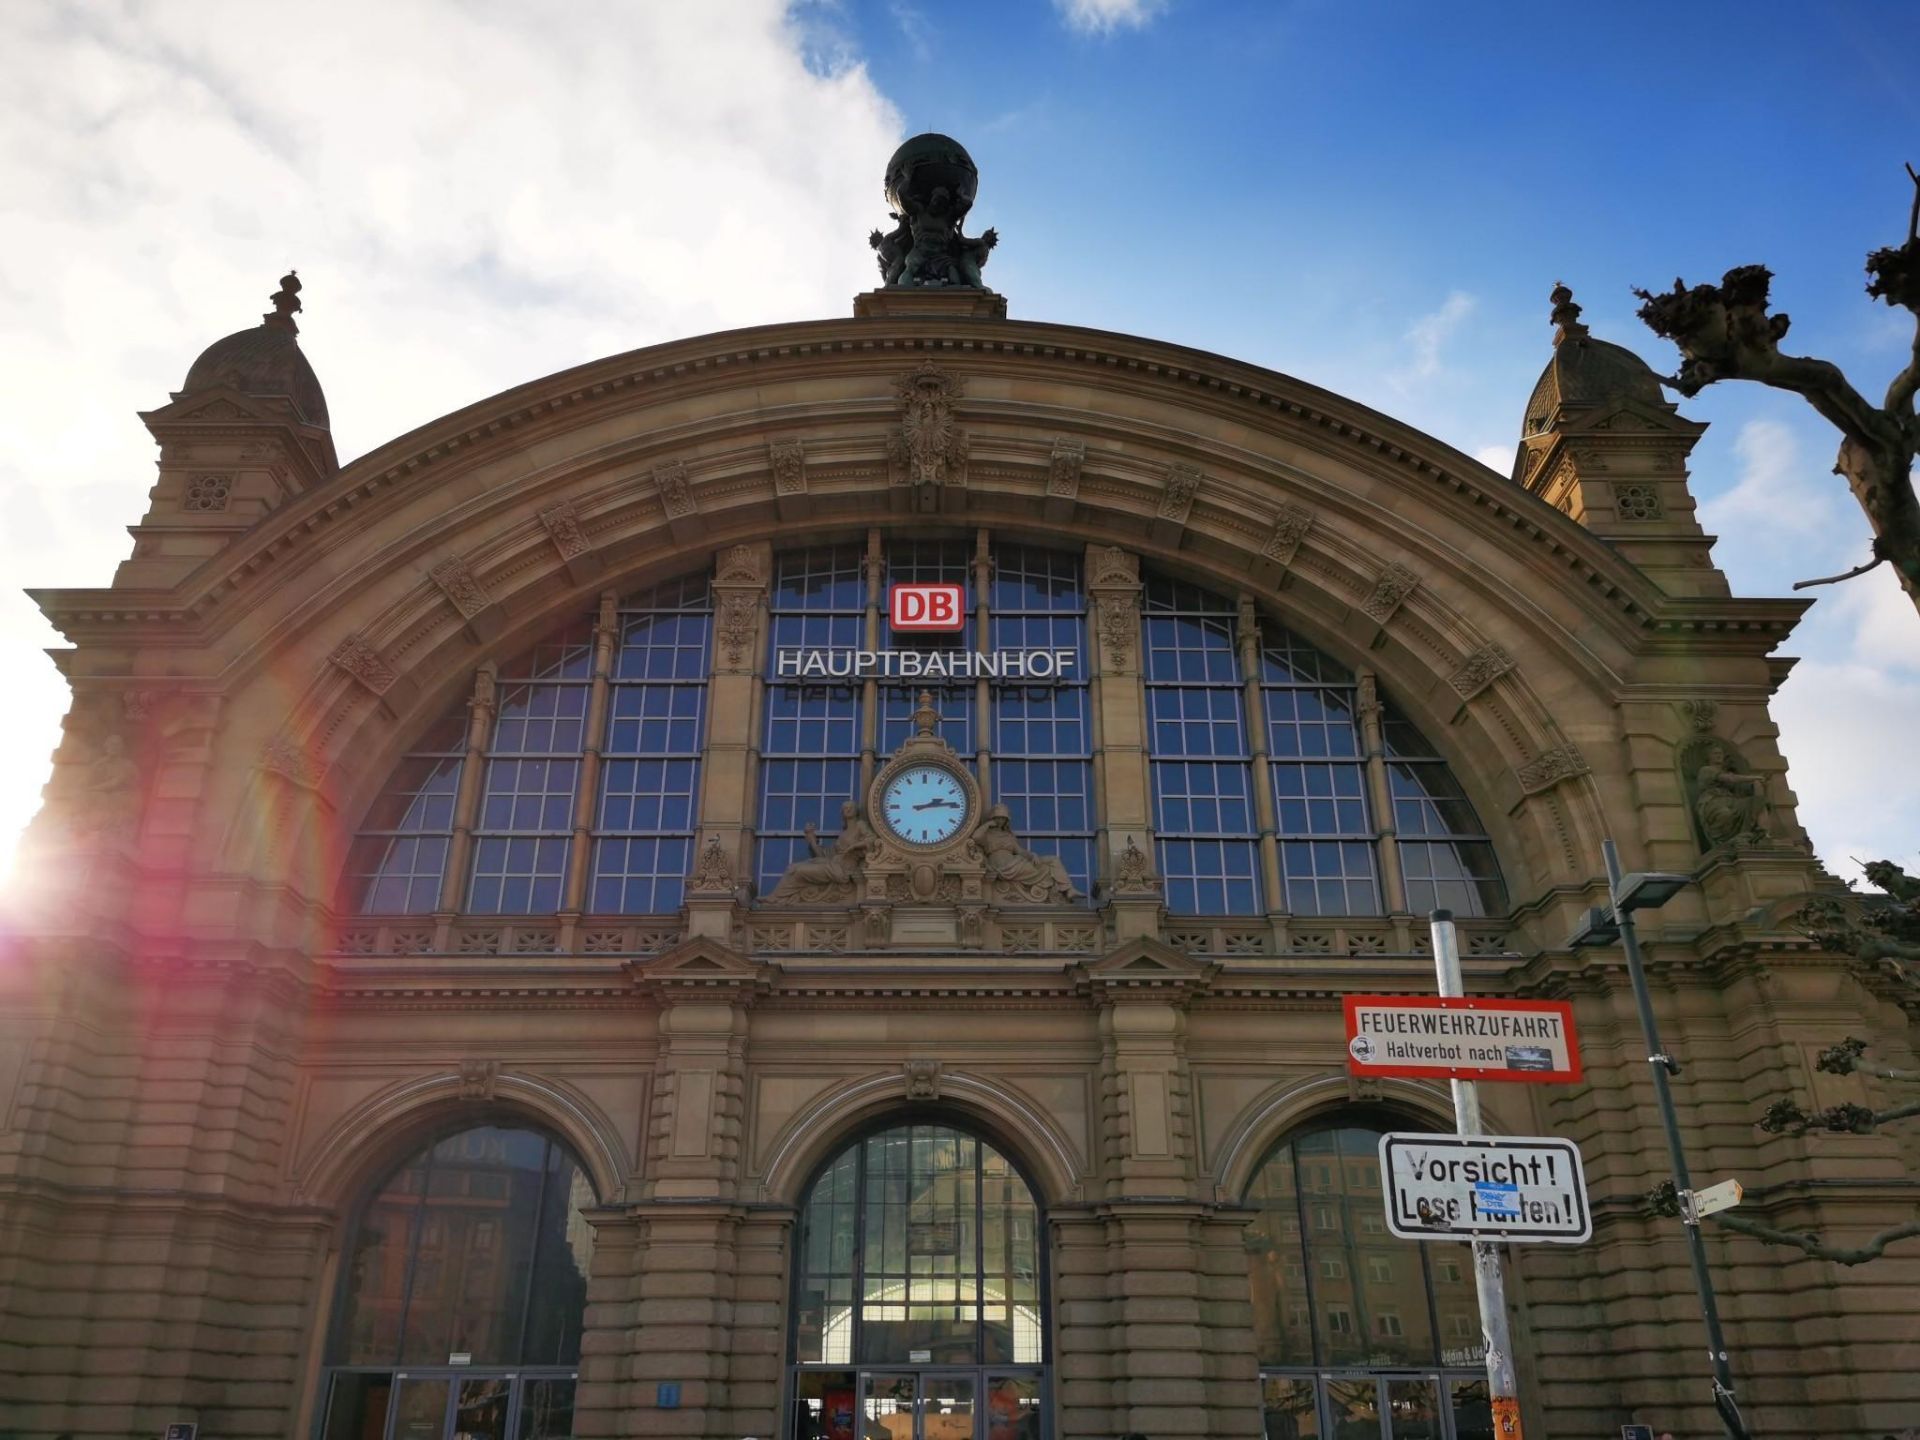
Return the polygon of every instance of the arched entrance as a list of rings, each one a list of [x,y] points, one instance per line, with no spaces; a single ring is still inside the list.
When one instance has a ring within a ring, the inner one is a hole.
[[[320,1440],[565,1440],[573,1434],[574,1397],[594,1232],[582,1214],[595,1200],[586,1170],[564,1144],[538,1130],[482,1125],[447,1134],[419,1149],[373,1191],[354,1220],[322,1383]]]
[[[788,1440],[1040,1440],[1047,1432],[1048,1334],[1042,1215],[1031,1188],[1011,1162],[986,1139],[946,1122],[914,1120],[872,1131],[848,1145],[826,1164],[807,1190],[797,1230],[789,1347]]]
[[[1257,1217],[1246,1231],[1267,1440],[1493,1440],[1471,1251],[1466,1244],[1408,1241],[1387,1233],[1377,1149],[1385,1118],[1355,1114],[1295,1132],[1275,1146],[1252,1179],[1246,1201]]]

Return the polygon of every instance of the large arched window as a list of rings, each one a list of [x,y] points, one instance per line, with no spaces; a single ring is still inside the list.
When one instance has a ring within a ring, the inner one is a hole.
[[[602,636],[586,616],[498,667],[494,714],[461,700],[407,755],[377,799],[349,854],[344,900],[356,914],[421,915],[445,908],[487,915],[549,915],[571,904],[598,914],[663,914],[679,909],[691,858],[706,715],[712,606],[706,578],[699,575],[630,595],[616,606],[613,629]],[[458,823],[471,823],[470,856],[450,883],[447,872]],[[456,820],[466,768],[479,765],[471,820]],[[583,783],[592,787],[584,818],[580,798]]]
[[[1464,1243],[1400,1240],[1387,1230],[1378,1154],[1381,1126],[1358,1121],[1294,1134],[1269,1153],[1249,1188],[1246,1203],[1257,1214],[1246,1235],[1267,1440],[1492,1440],[1492,1429],[1471,1252]]]
[[[788,1435],[797,1440],[1030,1440],[1039,1440],[1045,1395],[1046,1328],[1041,1217],[1026,1180],[994,1146],[966,1131],[938,1123],[908,1123],[876,1132],[850,1145],[827,1165],[808,1190],[797,1232],[791,1329],[792,1403]]]
[[[1371,723],[1361,711],[1362,677],[1282,626],[1262,618],[1257,636],[1243,630],[1250,608],[1188,583],[1148,573],[1144,589],[1143,646],[1155,830],[1168,909],[1177,915],[1250,915],[1269,910],[1304,916],[1367,916],[1398,909],[1417,914],[1442,906],[1468,917],[1499,915],[1507,902],[1489,840],[1471,805],[1436,748],[1387,701]]]
[[[424,1146],[388,1177],[367,1200],[355,1221],[342,1271],[342,1291],[327,1350],[323,1440],[454,1440],[562,1440],[572,1434],[573,1400],[594,1236],[583,1212],[595,1202],[586,1170],[564,1145],[541,1132],[488,1125],[466,1129]]]

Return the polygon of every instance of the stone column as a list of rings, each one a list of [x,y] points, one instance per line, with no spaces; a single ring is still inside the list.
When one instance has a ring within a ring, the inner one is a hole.
[[[1061,1315],[1063,1392],[1070,1383],[1098,1401],[1097,1382],[1105,1380],[1105,1417],[1067,1415],[1062,1435],[1138,1432],[1152,1436],[1258,1436],[1260,1423],[1246,1263],[1238,1251],[1239,1216],[1224,1217],[1200,1192],[1186,1045],[1186,1004],[1210,982],[1215,969],[1146,942],[1106,958],[1087,972],[1101,1010],[1103,1138],[1107,1196],[1087,1217],[1099,1226],[1098,1259],[1091,1234],[1061,1227],[1061,1293],[1074,1307]],[[1079,1354],[1083,1327],[1095,1314],[1105,1319],[1106,1374]],[[1142,983],[1135,948],[1160,960],[1156,979]]]
[[[733,545],[717,561],[714,580],[715,620],[708,696],[707,741],[702,765],[699,825],[694,841],[693,863],[697,870],[710,839],[717,836],[734,878],[752,875],[751,835],[757,775],[757,748],[761,710],[761,664],[766,642],[764,622],[771,561],[771,548],[764,543]]]
[[[1114,546],[1089,546],[1085,558],[1090,619],[1089,699],[1094,735],[1093,768],[1100,826],[1095,843],[1096,882],[1110,892],[1129,842],[1151,859],[1155,854],[1151,822],[1151,781],[1145,734],[1145,698],[1142,678],[1139,563],[1137,555]],[[1131,922],[1118,938],[1157,933],[1157,905],[1115,914],[1116,925]]]

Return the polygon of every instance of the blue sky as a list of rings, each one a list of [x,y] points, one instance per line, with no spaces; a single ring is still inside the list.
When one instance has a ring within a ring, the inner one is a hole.
[[[302,340],[327,388],[343,460],[471,400],[596,356],[726,326],[838,313],[874,278],[864,234],[881,220],[880,171],[900,137],[937,128],[966,142],[983,172],[975,219],[1002,235],[987,275],[1016,315],[1153,335],[1267,365],[1361,400],[1507,469],[1527,393],[1549,353],[1548,289],[1564,278],[1596,332],[1672,369],[1673,353],[1635,321],[1630,286],[1713,279],[1734,263],[1767,262],[1797,350],[1833,358],[1876,398],[1911,344],[1912,321],[1863,296],[1864,253],[1905,237],[1908,159],[1920,165],[1920,4],[1546,5],[1077,1],[944,5],[915,0],[617,5],[538,0],[345,0],[326,6],[43,3],[0,6],[0,652],[14,689],[0,737],[21,762],[0,770],[0,865],[37,801],[67,696],[42,648],[58,642],[18,587],[106,583],[152,483],[152,445],[133,412],[162,403],[202,346],[256,320],[287,264],[307,281]],[[1912,788],[1888,784],[1882,756],[1920,731],[1920,622],[1882,574],[1822,597],[1789,650],[1806,658],[1776,705],[1805,822],[1836,869],[1845,854],[1916,854]],[[1865,557],[1866,525],[1829,471],[1836,437],[1793,397],[1723,384],[1681,407],[1713,427],[1694,454],[1694,485],[1737,591],[1772,594]]]

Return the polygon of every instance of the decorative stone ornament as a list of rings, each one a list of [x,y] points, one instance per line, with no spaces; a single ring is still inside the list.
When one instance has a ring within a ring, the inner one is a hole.
[[[1513,658],[1501,645],[1489,642],[1467,655],[1460,666],[1449,679],[1449,684],[1463,700],[1470,700],[1487,688],[1500,676],[1512,670],[1516,664]]]
[[[1551,788],[1562,781],[1586,773],[1589,768],[1577,748],[1568,742],[1539,752],[1516,772],[1522,790],[1529,794],[1538,793]]]
[[[891,483],[908,489],[914,509],[929,510],[938,507],[942,488],[967,484],[968,438],[954,418],[954,401],[964,392],[960,378],[929,361],[896,381],[893,389],[902,409],[902,421],[886,439]]]
[[[1283,569],[1290,566],[1313,523],[1313,513],[1305,507],[1295,504],[1282,506],[1276,517],[1271,531],[1262,549],[1262,558]]]
[[[1392,562],[1382,570],[1372,591],[1362,604],[1363,612],[1383,626],[1391,620],[1419,584],[1419,575],[1404,564]]]
[[[397,682],[398,675],[379,652],[361,636],[352,633],[343,639],[329,657],[331,663],[345,672],[376,696],[383,695]]]
[[[1133,836],[1129,835],[1125,846],[1116,860],[1114,878],[1109,890],[1111,895],[1158,895],[1163,887],[1160,878],[1153,873],[1152,861]]]
[[[736,883],[730,861],[718,835],[709,835],[690,878],[689,889],[693,894],[728,895],[734,891]]]
[[[463,558],[457,555],[450,555],[435,564],[429,571],[429,576],[448,598],[463,618],[470,619],[484,611],[491,602],[486,592]]]

